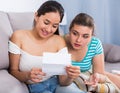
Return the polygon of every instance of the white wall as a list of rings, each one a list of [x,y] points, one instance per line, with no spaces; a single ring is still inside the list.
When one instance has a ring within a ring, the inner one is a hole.
[[[0,11],[11,12],[32,12],[37,10],[43,2],[48,1],[46,0],[0,0]]]

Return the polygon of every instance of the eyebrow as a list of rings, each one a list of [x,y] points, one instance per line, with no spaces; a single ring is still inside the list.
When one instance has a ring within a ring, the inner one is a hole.
[[[85,35],[90,35],[88,34],[82,34]]]
[[[45,20],[45,21],[52,22],[50,20],[46,19]],[[59,23],[54,23],[54,25],[59,25]]]
[[[77,32],[77,30],[73,30],[75,29],[71,30],[73,29],[70,30],[73,31]]]
[[[80,33],[76,30],[70,30],[72,31],[78,34]],[[90,34],[86,33],[82,35],[89,36],[89,35]]]
[[[70,30],[77,33],[79,32],[76,30]]]

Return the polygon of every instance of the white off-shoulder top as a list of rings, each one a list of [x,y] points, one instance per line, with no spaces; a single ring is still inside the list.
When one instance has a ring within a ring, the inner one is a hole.
[[[33,67],[42,68],[42,56],[38,56],[32,55],[26,52],[20,48],[14,43],[10,41],[8,42],[9,44],[8,43],[9,47],[8,45],[8,51],[11,53],[16,54],[20,54],[21,55],[20,60],[19,67],[20,71],[30,71]],[[68,53],[67,47],[64,47],[64,48],[58,51],[58,53]],[[42,81],[49,79],[51,76],[45,76]],[[30,82],[28,83],[32,83],[34,82]]]

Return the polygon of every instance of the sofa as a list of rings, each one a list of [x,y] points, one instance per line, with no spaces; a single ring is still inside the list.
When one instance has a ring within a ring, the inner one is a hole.
[[[29,93],[28,90],[27,86],[22,82],[21,82],[14,77],[8,72],[9,66],[8,48],[8,41],[12,33],[17,30],[22,29],[31,29],[33,25],[34,15],[34,13],[27,12],[23,13],[12,13],[6,12],[8,13],[0,11],[0,85],[1,85],[0,89],[0,93]],[[107,71],[111,71],[112,69],[116,69],[120,70],[120,46],[105,44],[103,44],[104,48],[105,56],[105,68]]]
[[[1,85],[0,89],[0,93],[29,93],[28,90],[27,86],[22,82],[21,82],[15,78],[10,74],[9,74],[8,70],[9,66],[8,49],[8,42],[9,38],[13,32],[14,31],[18,30],[19,29],[31,29],[33,24],[33,20],[34,14],[32,13],[7,13],[0,11],[0,85]]]

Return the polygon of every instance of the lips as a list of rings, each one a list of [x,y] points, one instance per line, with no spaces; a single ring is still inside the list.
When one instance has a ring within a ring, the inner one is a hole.
[[[44,32],[42,29],[42,34],[45,36],[49,34],[48,32],[44,30]]]
[[[75,47],[80,47],[82,45],[75,43],[74,44]]]

